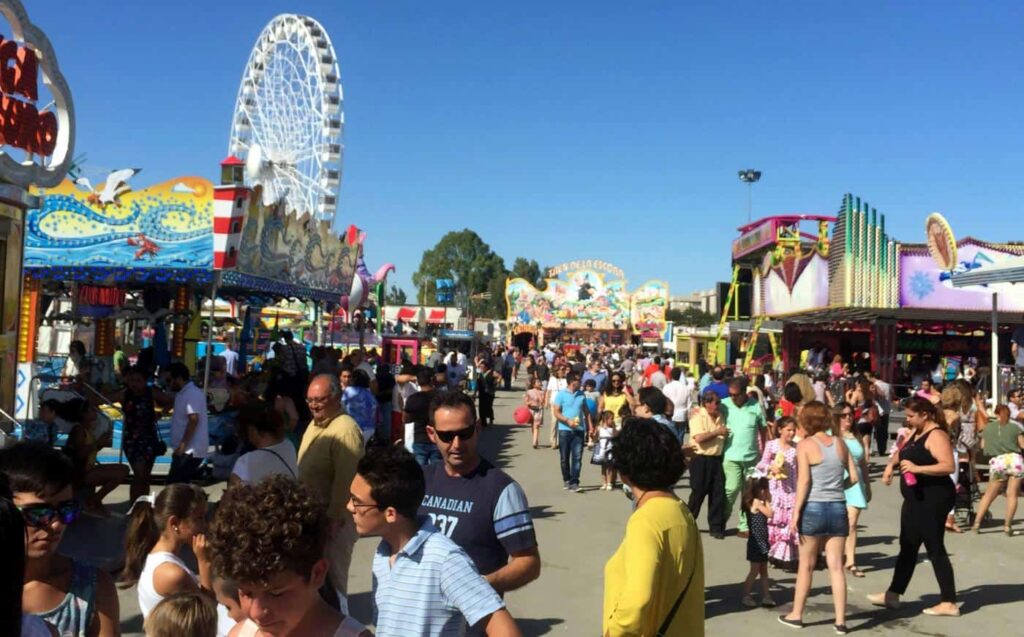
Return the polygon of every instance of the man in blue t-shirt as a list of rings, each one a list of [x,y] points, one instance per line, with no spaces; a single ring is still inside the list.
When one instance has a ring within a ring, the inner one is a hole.
[[[467,552],[479,571],[499,594],[520,588],[539,577],[541,566],[536,537],[526,496],[519,484],[478,454],[479,430],[472,399],[459,391],[440,395],[432,402],[427,433],[444,461],[424,468],[426,491],[418,513],[428,516],[439,530]]]
[[[599,393],[603,391],[608,379],[608,375],[601,367],[600,360],[596,357],[591,359],[588,369],[583,374],[581,380],[585,386],[588,380],[593,380],[595,384],[595,390]]]
[[[579,483],[580,469],[585,432],[590,428],[589,411],[586,407],[586,396],[580,388],[580,376],[573,371],[566,376],[567,388],[556,394],[553,405],[553,413],[557,422],[561,467],[564,489],[582,493]]]
[[[725,370],[719,366],[713,368],[711,373],[712,377],[712,381],[706,388],[715,392],[723,401],[729,397],[729,385],[725,380]]]

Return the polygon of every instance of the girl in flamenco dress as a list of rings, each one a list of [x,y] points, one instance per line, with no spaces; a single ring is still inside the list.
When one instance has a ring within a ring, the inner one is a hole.
[[[797,427],[795,419],[791,417],[784,417],[777,420],[778,438],[767,443],[757,469],[768,477],[773,514],[768,524],[770,551],[768,556],[771,563],[788,571],[795,572],[798,559],[799,534],[789,529],[796,495],[796,446],[794,442]]]

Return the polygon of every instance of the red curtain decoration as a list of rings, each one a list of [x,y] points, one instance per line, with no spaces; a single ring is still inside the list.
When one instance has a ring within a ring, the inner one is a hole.
[[[124,290],[116,288],[87,285],[81,285],[79,288],[79,302],[84,305],[105,306],[111,307],[123,305],[126,294]]]

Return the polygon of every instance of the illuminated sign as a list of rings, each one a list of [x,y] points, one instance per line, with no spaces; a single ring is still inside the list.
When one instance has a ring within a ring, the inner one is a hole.
[[[940,213],[934,212],[927,218],[925,227],[928,250],[932,258],[941,270],[948,271],[954,270],[957,265],[957,244],[952,230],[947,220]]]
[[[31,23],[20,0],[0,0],[0,12],[10,25],[11,35],[0,32],[0,179],[22,187],[30,186],[53,187],[61,182],[70,166],[73,149],[74,117],[71,96],[50,43],[45,34]],[[40,77],[46,93],[40,97]],[[21,157],[12,156],[12,151],[17,152]]]
[[[732,246],[732,258],[737,259],[772,244],[776,238],[775,226],[771,220],[765,220],[764,222],[749,230],[733,241]]]
[[[582,270],[589,270],[600,271],[610,273],[620,278],[624,278],[624,273],[622,269],[602,260],[587,259],[568,262],[549,268],[548,273],[548,277],[556,277],[560,274],[567,272]]]

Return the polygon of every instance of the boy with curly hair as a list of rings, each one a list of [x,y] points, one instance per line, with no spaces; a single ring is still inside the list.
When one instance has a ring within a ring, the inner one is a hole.
[[[214,570],[219,576],[229,578],[237,585],[241,607],[247,609],[248,618],[231,629],[230,637],[331,635],[335,637],[371,637],[362,624],[332,609],[317,592],[326,580],[329,564],[324,556],[330,525],[326,508],[310,488],[286,476],[274,475],[255,485],[241,485],[228,490],[221,502],[208,537],[213,554]]]

